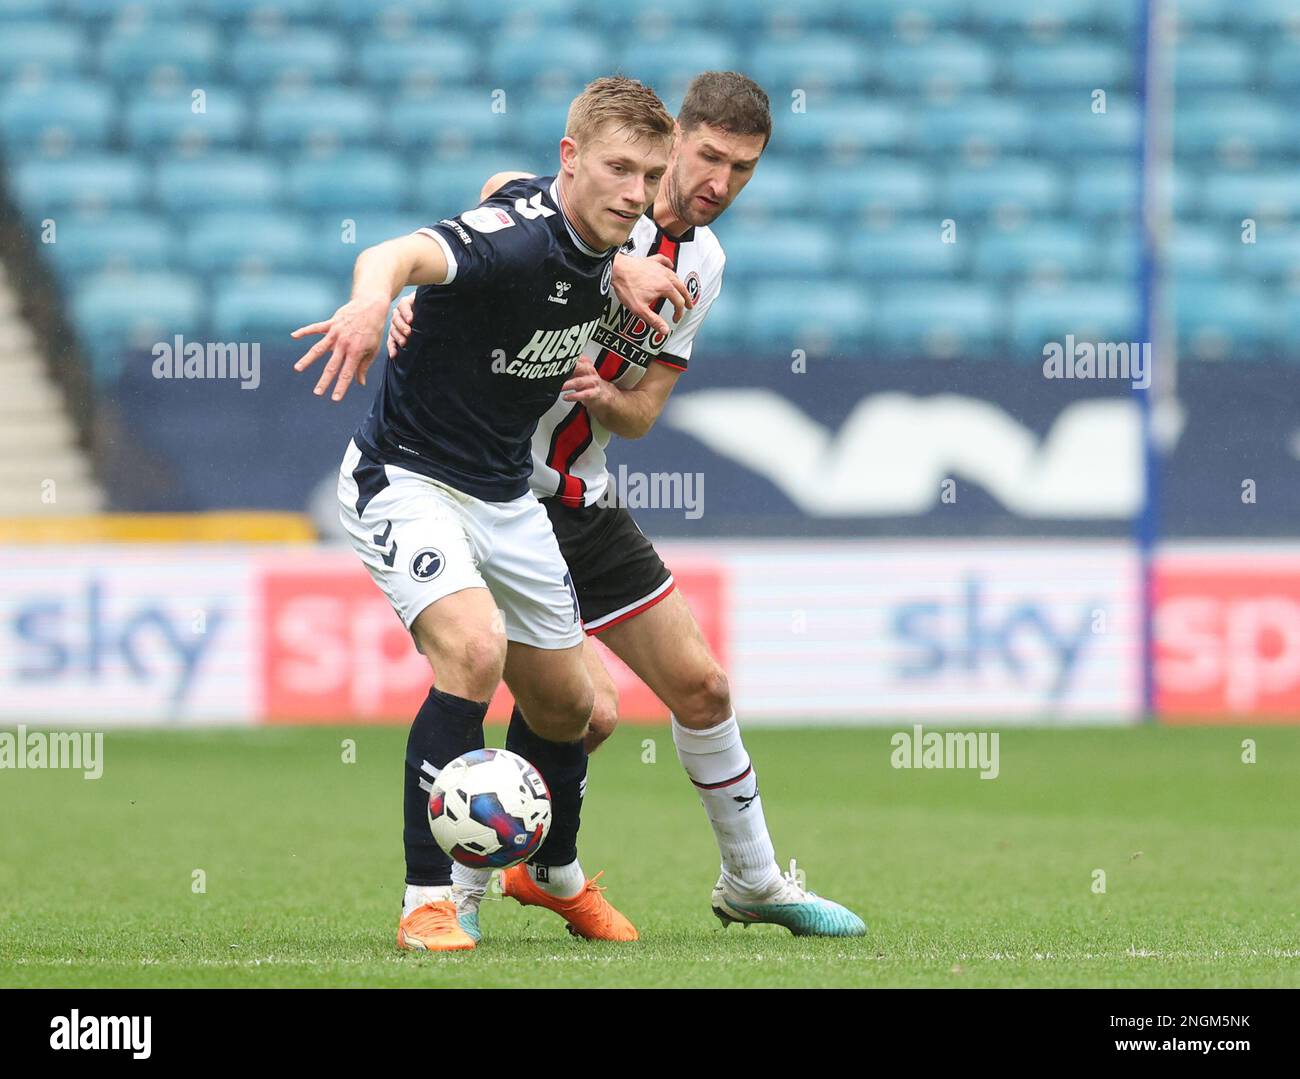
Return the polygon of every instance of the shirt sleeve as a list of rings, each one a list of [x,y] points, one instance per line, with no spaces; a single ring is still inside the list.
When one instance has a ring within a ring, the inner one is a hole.
[[[420,234],[428,236],[441,245],[448,262],[448,276],[441,287],[472,288],[488,284],[507,285],[536,270],[546,259],[551,245],[551,233],[544,224],[519,218],[500,202],[490,200],[480,206],[416,231]]]
[[[675,326],[656,360],[664,365],[683,371],[687,369],[697,334],[710,308],[721,291],[724,260],[712,277],[711,286],[705,293],[702,289],[702,297],[683,317],[682,321]]]

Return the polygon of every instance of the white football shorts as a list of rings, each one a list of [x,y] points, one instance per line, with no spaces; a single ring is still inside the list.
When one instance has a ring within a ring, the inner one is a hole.
[[[397,465],[376,462],[364,457],[355,442],[350,442],[340,469],[338,488],[341,520],[350,537],[352,545],[408,630],[418,615],[433,602],[466,588],[487,587],[503,615],[507,639],[544,649],[562,649],[580,644],[584,639],[576,595],[546,511],[531,491],[509,502],[486,502]]]

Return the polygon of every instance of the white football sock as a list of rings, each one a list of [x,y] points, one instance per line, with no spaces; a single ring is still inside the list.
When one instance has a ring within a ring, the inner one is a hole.
[[[459,863],[453,863],[452,876],[453,887],[460,889],[480,899],[484,896],[492,874],[492,869],[481,869],[465,866]]]
[[[739,724],[734,713],[722,724],[706,730],[691,730],[672,718],[672,735],[679,759],[696,788],[713,829],[720,853],[724,885],[733,892],[752,898],[767,893],[777,886],[781,876],[765,821],[755,773],[741,739]]]
[[[417,886],[408,884],[405,890],[402,915],[403,919],[417,908],[429,903],[451,900],[451,886]]]
[[[540,889],[553,896],[560,898],[573,898],[585,887],[586,879],[579,862],[576,860],[564,866],[539,866],[528,863],[527,868],[531,878]]]

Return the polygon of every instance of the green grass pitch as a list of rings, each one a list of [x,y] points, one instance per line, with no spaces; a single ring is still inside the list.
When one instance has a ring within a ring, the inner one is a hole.
[[[588,873],[604,868],[609,897],[639,925],[643,940],[629,946],[573,941],[552,913],[496,899],[483,907],[484,942],[475,952],[446,956],[397,953],[394,938],[401,889],[400,796],[405,731],[395,728],[289,728],[234,731],[108,732],[101,780],[55,771],[0,771],[0,896],[0,986],[1300,986],[1300,898],[1296,883],[1300,805],[1300,729],[1267,728],[1002,730],[1000,778],[982,781],[974,771],[909,771],[890,768],[890,729],[751,729],[747,734],[779,858],[797,857],[811,888],[857,909],[871,929],[865,940],[797,940],[778,927],[722,930],[708,908],[718,860],[702,809],[679,767],[666,729],[625,726],[593,759],[580,849]],[[1242,763],[1241,741],[1256,739],[1258,763]],[[343,763],[343,739],[356,739],[356,763]],[[1094,892],[1094,870],[1105,870],[1105,894]],[[206,891],[194,891],[194,870],[206,874]]]

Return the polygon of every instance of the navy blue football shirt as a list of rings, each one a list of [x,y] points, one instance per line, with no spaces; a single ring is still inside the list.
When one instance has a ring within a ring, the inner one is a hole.
[[[446,283],[420,287],[415,294],[411,333],[405,346],[386,363],[383,380],[371,410],[354,437],[367,457],[415,471],[485,501],[508,501],[526,494],[532,466],[530,441],[540,417],[552,406],[608,305],[615,248],[597,252],[583,243],[561,210],[555,176],[509,181],[478,207],[419,231],[442,245],[450,268]]]

